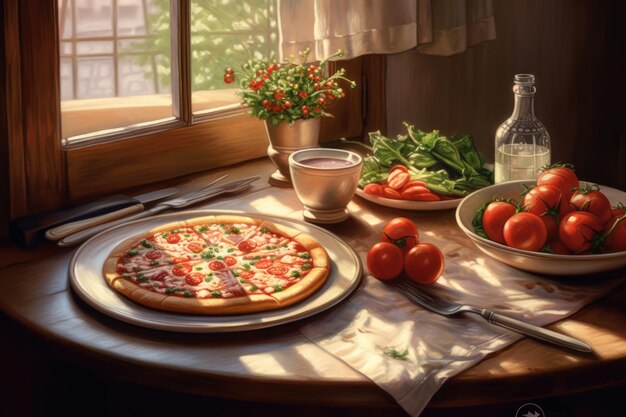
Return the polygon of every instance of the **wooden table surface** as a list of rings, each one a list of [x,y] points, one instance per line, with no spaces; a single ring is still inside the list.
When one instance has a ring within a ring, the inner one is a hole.
[[[104,375],[147,386],[216,397],[293,404],[319,404],[358,407],[397,407],[393,399],[364,376],[310,342],[298,330],[303,321],[256,331],[222,334],[189,334],[171,333],[137,327],[117,321],[87,306],[68,287],[68,267],[73,250],[47,244],[28,252],[10,246],[0,249],[0,310],[29,331],[49,342],[55,353],[81,366]],[[428,407],[451,408],[568,394],[626,383],[626,286],[622,285],[608,295],[567,319],[549,326],[586,341],[594,348],[594,355],[577,354],[525,338],[448,381],[434,397]],[[455,224],[453,210],[438,212],[409,212],[379,207],[356,197],[350,206],[353,216],[343,224],[325,227],[341,237],[359,242],[355,250],[362,253],[377,240],[381,224],[370,224],[368,219],[375,211],[377,218],[388,220],[399,215],[411,217],[422,230],[429,230],[476,250]],[[200,179],[224,172],[234,179],[256,174],[263,176],[253,187],[257,199],[247,209],[264,198],[268,177],[273,168],[267,159],[262,159],[192,177]],[[301,221],[300,207],[293,207],[290,216]],[[216,208],[225,200],[218,200],[198,207]],[[238,200],[236,195],[228,198],[231,206]],[[309,322],[320,318],[312,317],[303,322]],[[286,188],[283,193],[294,193]]]

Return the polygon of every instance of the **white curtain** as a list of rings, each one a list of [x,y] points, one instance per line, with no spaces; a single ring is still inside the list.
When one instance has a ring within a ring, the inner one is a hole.
[[[387,54],[399,52],[416,47],[422,53],[447,56],[461,52],[478,43],[495,38],[495,27],[492,0],[279,0],[278,6],[280,41],[280,51],[283,57],[294,55],[308,47],[311,51],[310,58],[320,60],[335,53],[339,48],[346,52],[344,59],[367,54]]]

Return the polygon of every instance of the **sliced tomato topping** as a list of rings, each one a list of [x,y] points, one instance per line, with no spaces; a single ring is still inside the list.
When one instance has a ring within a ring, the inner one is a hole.
[[[174,264],[178,264],[184,262],[186,262],[190,260],[190,258],[189,256],[185,256],[183,257],[177,257],[172,260],[172,261]]]
[[[255,275],[255,271],[247,270],[243,270],[245,271],[240,271],[240,277],[244,279],[248,279],[254,276]]]
[[[257,248],[258,244],[254,241],[250,240],[246,240],[239,243],[238,248],[241,252],[247,253],[252,251]]]
[[[237,262],[237,261],[234,257],[230,256],[226,256],[224,259],[224,263],[225,262],[227,266],[232,266],[236,264]]]
[[[276,265],[269,268],[267,270],[268,273],[275,276],[282,276],[286,274],[289,270],[289,268],[285,266],[280,265]]]
[[[297,252],[306,252],[307,250],[303,245],[297,242],[296,243],[292,245],[292,249]]]
[[[192,266],[188,264],[184,263],[179,263],[181,264],[178,264],[172,268],[172,273],[177,276],[184,276],[191,272]]]
[[[216,260],[215,261],[211,261],[209,264],[209,268],[214,271],[216,271],[221,270],[225,268],[225,266],[224,262]]]
[[[151,260],[155,260],[162,257],[162,253],[158,251],[154,250],[153,250],[146,252],[145,256],[146,258]]]
[[[166,241],[171,244],[174,244],[180,242],[181,238],[180,235],[176,234],[171,234],[166,237]]]
[[[188,285],[192,285],[194,286],[200,284],[203,280],[205,275],[199,272],[194,272],[187,274],[185,277],[185,281]]]
[[[269,260],[265,259],[264,259],[256,262],[254,266],[259,269],[266,269],[272,266],[273,262]]]
[[[203,246],[199,243],[193,242],[187,245],[187,248],[191,251],[195,253],[198,253],[202,251],[203,250]]]

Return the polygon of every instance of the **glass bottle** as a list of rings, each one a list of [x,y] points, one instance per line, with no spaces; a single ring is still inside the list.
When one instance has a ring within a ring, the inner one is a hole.
[[[495,183],[514,180],[535,179],[538,175],[540,168],[550,164],[551,158],[551,148],[549,134],[543,125],[536,117],[534,112],[535,78],[533,74],[516,74],[514,80],[513,91],[515,95],[515,103],[512,115],[500,125],[496,132],[495,139],[495,166],[494,179]]]

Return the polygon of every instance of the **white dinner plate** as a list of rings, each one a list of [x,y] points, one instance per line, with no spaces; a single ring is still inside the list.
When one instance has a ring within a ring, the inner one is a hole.
[[[365,193],[362,189],[357,188],[356,194],[360,197],[364,199],[382,206],[399,209],[408,210],[424,211],[437,210],[443,210],[456,208],[459,204],[462,198],[459,198],[448,200],[425,202],[415,201],[399,200],[380,197]]]
[[[74,254],[69,265],[70,285],[82,300],[102,313],[131,324],[154,329],[190,333],[210,333],[254,330],[284,324],[305,318],[321,312],[337,304],[347,297],[359,284],[362,273],[360,259],[350,246],[331,232],[314,225],[290,219],[254,213],[224,210],[199,210],[165,214],[127,223],[108,230],[93,237],[82,245]],[[115,247],[130,236],[140,236],[153,228],[166,223],[202,216],[232,214],[266,219],[301,230],[315,237],[327,251],[331,261],[331,271],[324,285],[310,297],[293,305],[277,310],[248,314],[224,316],[213,316],[180,314],[152,309],[136,303],[110,288],[102,274],[104,262]]]
[[[482,237],[474,233],[472,222],[476,212],[486,201],[490,201],[495,196],[500,196],[504,198],[512,198],[519,201],[522,185],[531,186],[536,183],[532,181],[518,180],[494,185],[481,189],[465,197],[457,209],[456,214],[457,224],[482,252],[510,266],[533,273],[557,275],[564,276],[581,275],[605,272],[618,269],[626,266],[626,252],[607,253],[583,255],[564,255],[535,252],[513,248]],[[613,206],[620,202],[626,202],[626,193],[609,187],[599,186]]]

